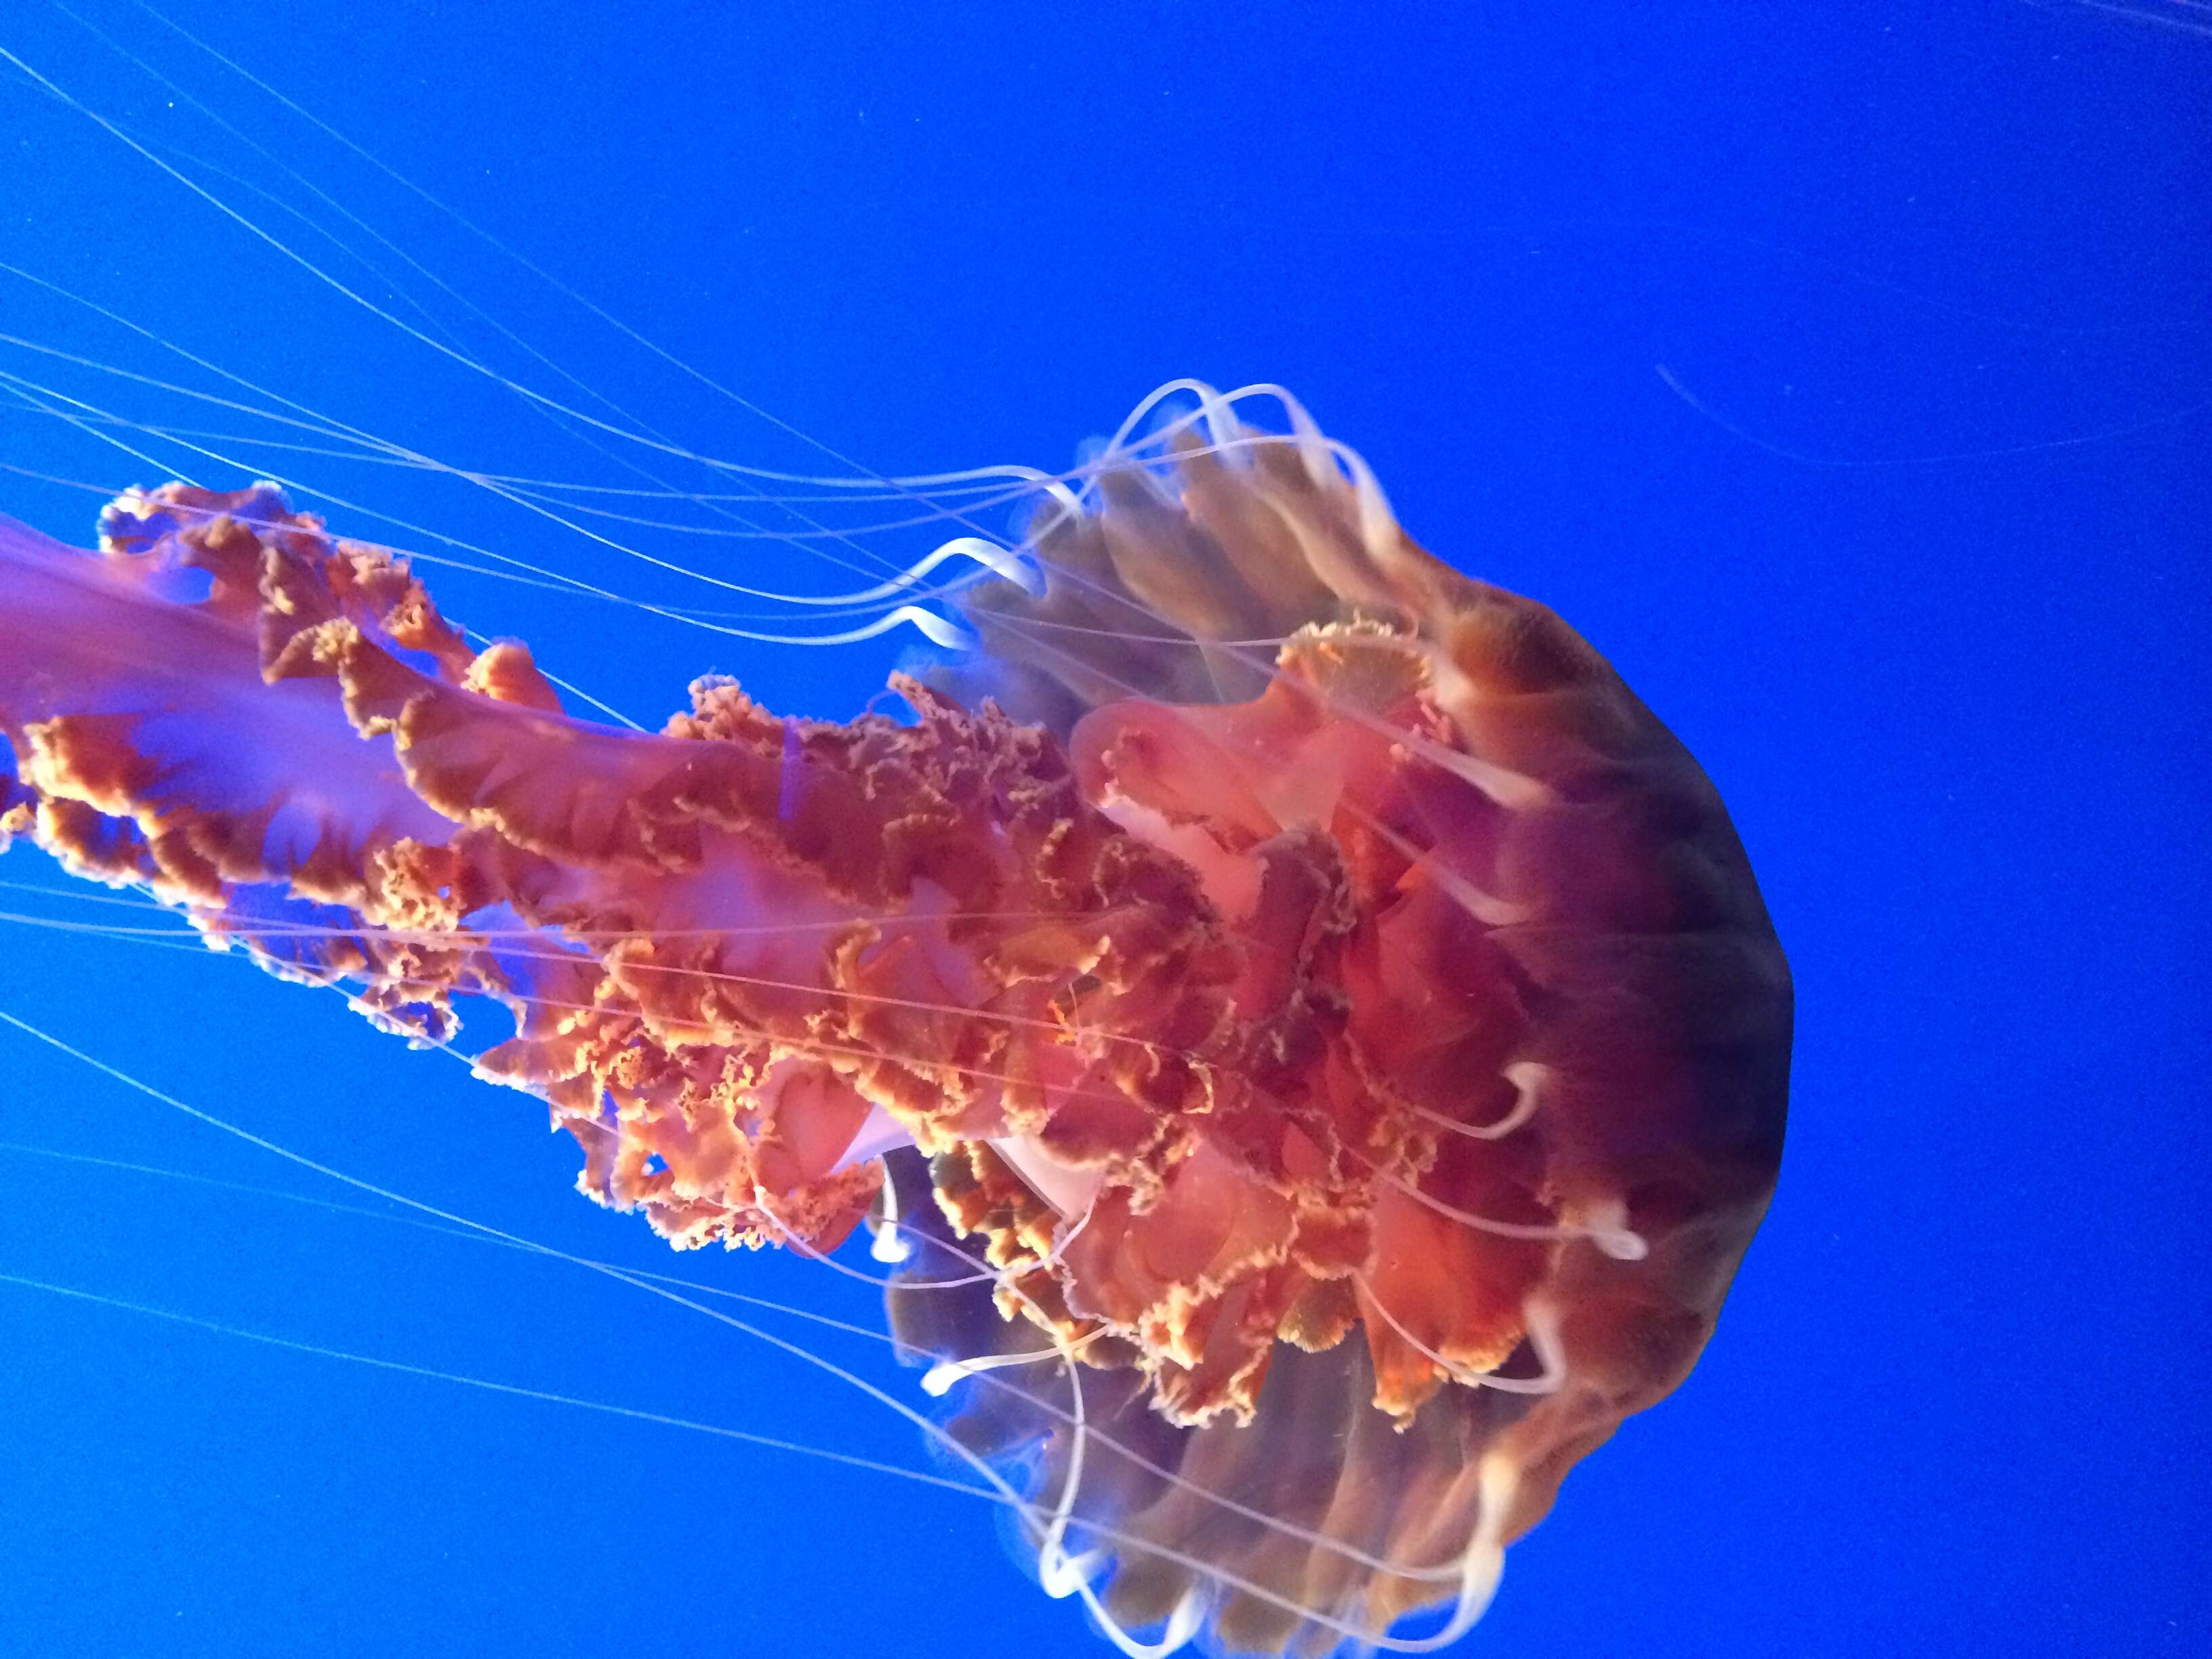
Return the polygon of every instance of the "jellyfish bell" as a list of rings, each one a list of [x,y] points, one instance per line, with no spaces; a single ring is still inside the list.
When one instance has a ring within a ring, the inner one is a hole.
[[[0,715],[15,759],[1,822],[91,878],[145,889],[282,973],[346,985],[362,1012],[418,1041],[451,1038],[458,996],[503,1003],[515,1031],[478,1057],[479,1074],[538,1095],[582,1151],[582,1190],[684,1246],[778,1243],[826,1254],[866,1221],[891,1273],[890,1322],[947,1402],[944,1443],[1003,1483],[1045,1589],[1081,1598],[1127,1652],[1166,1652],[1201,1634],[1233,1652],[1441,1648],[1480,1615],[1509,1544],[1540,1520],[1572,1464],[1688,1375],[1775,1185],[1785,1116],[1789,975],[1742,850],[1713,785],[1593,649],[1547,608],[1452,571],[1404,535],[1367,468],[1279,390],[1176,384],[1157,394],[1078,476],[1010,475],[1039,500],[1029,535],[965,579],[889,592],[975,645],[893,681],[912,714],[834,723],[778,717],[718,677],[657,735],[578,720],[520,644],[471,645],[400,559],[334,537],[273,490],[131,492],[108,510],[97,557],[12,528],[0,543]]]

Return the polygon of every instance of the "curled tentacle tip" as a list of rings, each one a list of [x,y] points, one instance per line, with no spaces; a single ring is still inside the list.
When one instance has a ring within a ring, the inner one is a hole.
[[[1042,598],[1046,586],[1042,571],[1020,552],[979,536],[963,536],[946,542],[901,579],[901,585],[910,585],[944,559],[957,556],[968,558],[992,575],[1016,585],[1031,598]]]
[[[943,648],[966,651],[975,650],[979,642],[975,635],[969,630],[939,614],[915,605],[902,605],[892,611],[886,618],[887,626],[904,623],[913,626],[933,643]]]
[[[1649,1255],[1650,1244],[1642,1234],[1626,1228],[1596,1228],[1588,1235],[1600,1250],[1612,1259],[1632,1262],[1644,1260]]]
[[[979,538],[968,538],[960,543],[960,550],[1000,578],[1020,587],[1030,598],[1042,598],[1047,590],[1044,576],[1034,560],[1014,550],[1005,548]]]
[[[921,1377],[920,1385],[923,1391],[933,1398],[940,1398],[946,1395],[956,1382],[973,1375],[972,1369],[961,1361],[941,1361],[929,1368]]]
[[[1107,1563],[1099,1551],[1089,1550],[1072,1554],[1055,1546],[1042,1553],[1039,1565],[1040,1585],[1046,1594],[1057,1601],[1086,1589],[1095,1574]]]

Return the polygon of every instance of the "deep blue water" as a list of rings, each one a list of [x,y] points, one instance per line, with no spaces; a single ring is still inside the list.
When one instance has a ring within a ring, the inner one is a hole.
[[[2181,1655],[2212,1651],[2206,1218],[2208,564],[2212,562],[2212,44],[2175,3],[1542,8],[1018,7],[392,4],[380,9],[173,0],[180,22],[506,244],[788,427],[738,409],[611,330],[125,0],[71,0],[137,66],[43,0],[0,13],[0,43],[325,272],[580,407],[583,393],[339,216],[352,214],[596,392],[703,452],[799,471],[842,470],[793,429],[875,471],[1066,462],[1163,380],[1281,380],[1372,463],[1411,532],[1456,564],[1556,605],[1692,745],[1727,794],[1796,969],[1800,1017],[1790,1152],[1777,1204],[1692,1382],[1578,1469],[1466,1653]],[[286,1350],[141,1314],[0,1285],[0,1653],[29,1655],[1102,1653],[1074,1611],[1022,1581],[973,1499],[688,1431]],[[446,461],[517,475],[635,481],[526,404],[380,322],[94,121],[0,71],[0,260],[126,315],[143,337],[0,272],[0,462],[100,487],[288,470],[343,528],[437,550],[368,512],[659,596],[651,572],[447,479],[320,457],[60,420],[58,393],[149,425],[279,434],[54,354],[221,390],[165,341],[280,395]],[[737,1334],[489,1248],[221,1188],[1,1151],[0,1270],[293,1340],[928,1467],[907,1425]],[[534,1108],[234,961],[11,925],[0,953],[0,1008],[315,1159],[559,1246],[872,1319],[867,1294],[774,1257],[681,1261],[568,1192],[574,1158]],[[850,714],[912,639],[817,651],[747,643],[453,570],[433,578],[447,609],[643,717],[714,668],[780,708]],[[0,1034],[0,1139],[325,1198],[347,1195],[12,1034]],[[831,580],[791,544],[649,543],[785,586]],[[97,494],[12,475],[0,507],[87,542]],[[0,889],[0,909],[78,921],[138,919]],[[828,1350],[911,1394],[913,1381],[856,1345]],[[26,850],[0,879],[53,878]]]

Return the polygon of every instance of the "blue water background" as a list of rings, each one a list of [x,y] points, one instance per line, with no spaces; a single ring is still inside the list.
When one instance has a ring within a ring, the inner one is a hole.
[[[841,454],[884,471],[1068,460],[1163,380],[1281,380],[1370,461],[1410,531],[1454,563],[1556,605],[1693,747],[1728,797],[1796,970],[1800,1012],[1790,1152],[1776,1205],[1692,1382],[1574,1473],[1466,1654],[2183,1656],[2212,1651],[2206,939],[2208,439],[2212,422],[2212,39],[2105,7],[2021,3],[1483,7],[291,4],[174,0],[179,21],[628,324]],[[1010,1565],[972,1498],[684,1431],[320,1357],[0,1285],[0,1653],[28,1656],[895,1652],[919,1658],[1108,1651]],[[556,1265],[269,1197],[0,1151],[0,1270],[285,1339],[931,1468],[908,1425],[757,1342]],[[0,942],[0,1006],[168,1092],[365,1179],[564,1248],[872,1319],[868,1293],[775,1256],[683,1260],[569,1193],[574,1157],[533,1107],[234,962],[15,925]],[[0,71],[0,257],[283,394],[453,463],[623,481],[523,403],[377,322],[100,128]],[[120,0],[81,0],[82,13],[598,391],[708,453],[810,470],[835,464],[672,371]],[[733,672],[774,707],[840,716],[859,708],[912,638],[835,651],[757,647],[455,572],[434,578],[447,607],[633,713],[657,719],[699,671]],[[18,1036],[0,1033],[0,1139],[325,1198],[349,1195]],[[258,189],[337,225],[327,206],[41,0],[17,0],[0,41],[328,270],[342,260]],[[637,592],[663,590],[619,556],[435,479],[292,458],[334,495]],[[212,384],[164,348],[0,274],[0,331],[145,375]],[[21,403],[0,410],[0,462],[112,488],[163,473]],[[0,368],[126,411],[160,394],[18,345]],[[16,475],[0,507],[86,542],[97,496]],[[579,396],[410,273],[404,282],[518,380]],[[729,568],[819,582],[802,553],[745,543]],[[0,891],[0,908],[82,921],[137,917]],[[915,1400],[912,1375],[827,1338],[823,1350]],[[0,878],[44,883],[52,867],[19,851]]]

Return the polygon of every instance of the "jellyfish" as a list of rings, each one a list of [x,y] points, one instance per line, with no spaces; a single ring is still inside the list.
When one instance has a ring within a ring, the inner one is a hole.
[[[1506,1547],[1543,1517],[1571,1466],[1688,1376],[1775,1188],[1784,1135],[1791,1011],[1790,975],[1745,854],[1715,787],[1594,648],[1545,606],[1456,572],[1405,534],[1367,466],[1277,388],[1164,387],[1078,475],[1037,476],[1029,532],[947,594],[964,645],[890,682],[905,710],[834,722],[775,714],[726,677],[705,677],[659,733],[579,719],[520,641],[472,646],[400,556],[335,536],[275,487],[130,490],[105,510],[96,555],[10,524],[0,536],[0,824],[89,879],[144,890],[279,975],[343,988],[362,1014],[416,1043],[448,1045],[479,1003],[503,1008],[513,1031],[474,1056],[478,1076],[534,1095],[580,1150],[580,1190],[684,1248],[780,1246],[823,1257],[868,1229],[897,1343],[926,1364],[944,1449],[992,1482],[1043,1588],[1079,1598],[1123,1652],[1164,1655],[1198,1638],[1240,1654],[1435,1650],[1458,1639],[1492,1598]]]

